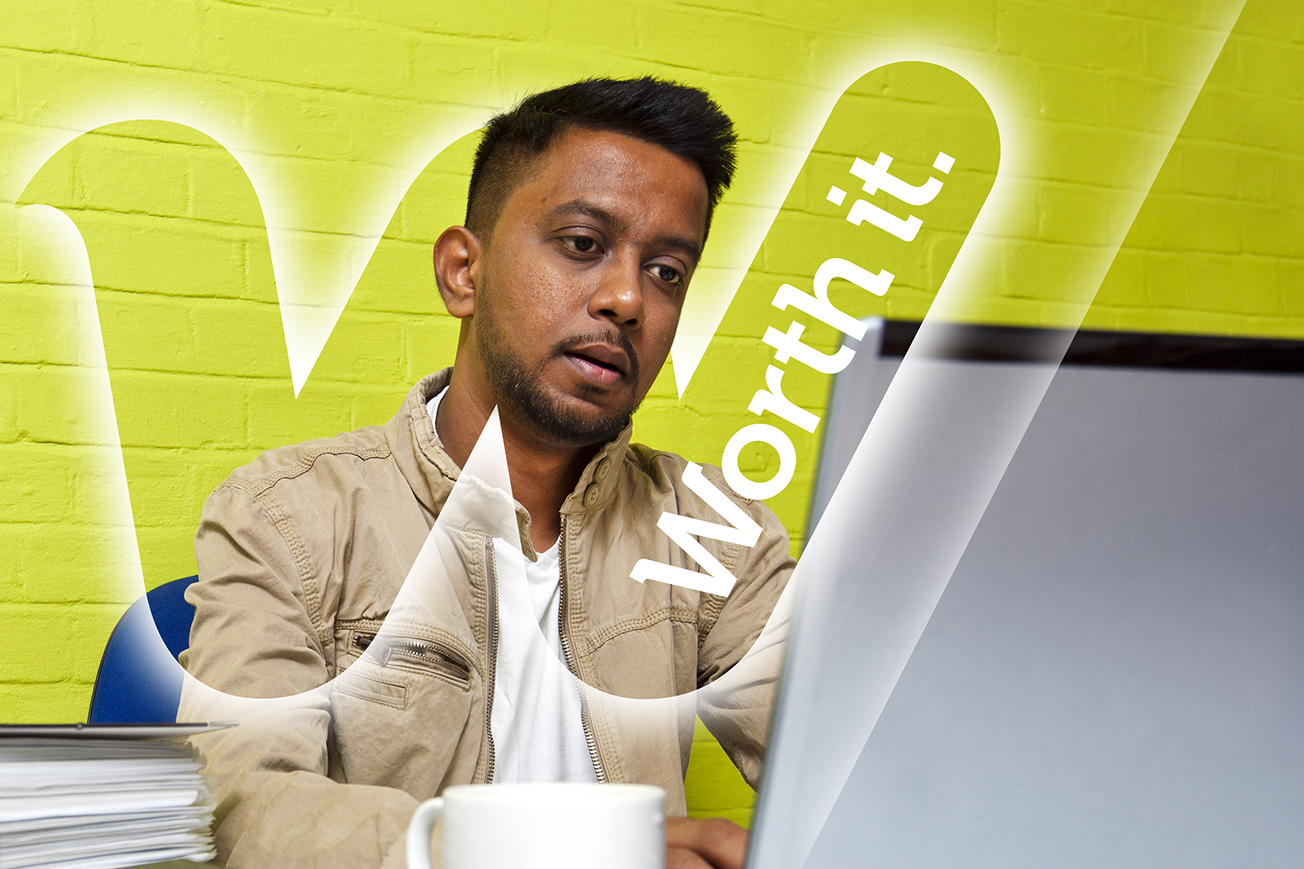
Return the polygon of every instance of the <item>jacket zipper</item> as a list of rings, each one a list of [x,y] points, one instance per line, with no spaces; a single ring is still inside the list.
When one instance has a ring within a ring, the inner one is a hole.
[[[486,538],[485,542],[488,585],[489,631],[486,704],[485,713],[485,736],[488,747],[488,756],[485,783],[493,783],[495,761],[495,749],[491,726],[496,676],[496,658],[499,636],[498,603],[496,565],[493,553],[493,538]]]
[[[582,680],[577,671],[569,635],[569,625],[567,601],[566,542],[566,524],[564,514],[561,519],[559,546],[560,589],[559,618],[560,640],[566,663],[569,670],[576,678]],[[601,783],[607,783],[607,777],[590,721],[589,705],[584,690],[578,686],[581,706],[581,722],[586,742],[597,779]]]
[[[431,671],[453,678],[462,683],[470,682],[470,668],[455,652],[444,646],[418,638],[404,637],[388,637],[371,634],[357,634],[354,638],[354,647],[361,652],[365,652],[374,644],[379,643],[379,652],[374,658],[380,666],[421,671]]]

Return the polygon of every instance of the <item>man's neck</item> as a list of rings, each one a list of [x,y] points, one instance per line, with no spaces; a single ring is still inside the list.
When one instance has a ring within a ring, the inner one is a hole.
[[[597,445],[578,447],[559,446],[540,441],[537,435],[525,429],[513,415],[501,409],[499,415],[513,497],[530,513],[530,540],[536,551],[541,552],[551,547],[560,534],[560,511],[565,499],[574,489],[587,463],[599,449]],[[494,407],[487,388],[478,388],[467,379],[459,380],[456,372],[438,407],[435,424],[437,433],[448,455],[460,466],[464,466]]]

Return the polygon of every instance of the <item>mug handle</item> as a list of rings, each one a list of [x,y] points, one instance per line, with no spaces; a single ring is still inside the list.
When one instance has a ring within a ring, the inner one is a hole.
[[[432,869],[430,841],[435,823],[442,817],[444,809],[444,800],[441,796],[424,801],[418,807],[408,825],[406,836],[406,861],[408,869]]]

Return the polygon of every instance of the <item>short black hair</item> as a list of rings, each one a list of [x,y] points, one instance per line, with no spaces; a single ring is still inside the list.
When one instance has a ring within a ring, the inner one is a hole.
[[[705,180],[708,194],[707,231],[716,204],[731,182],[736,164],[736,136],[731,119],[704,90],[649,76],[631,79],[590,78],[527,97],[512,109],[494,117],[485,128],[475,156],[468,194],[466,226],[478,234],[487,233],[497,220],[506,201],[544,150],[561,134],[573,128],[614,132],[657,145],[697,165]]]

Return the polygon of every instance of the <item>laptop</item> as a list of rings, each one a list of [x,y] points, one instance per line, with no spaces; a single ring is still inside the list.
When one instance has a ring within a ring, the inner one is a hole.
[[[951,866],[1159,867],[1296,866],[1304,843],[1304,497],[1304,342],[1082,332],[1077,337],[1040,330],[951,327],[947,333],[914,336],[918,325],[876,321],[854,361],[835,381],[812,511],[819,519],[797,571],[800,593],[747,860],[748,869]],[[913,339],[923,352],[901,357]]]

